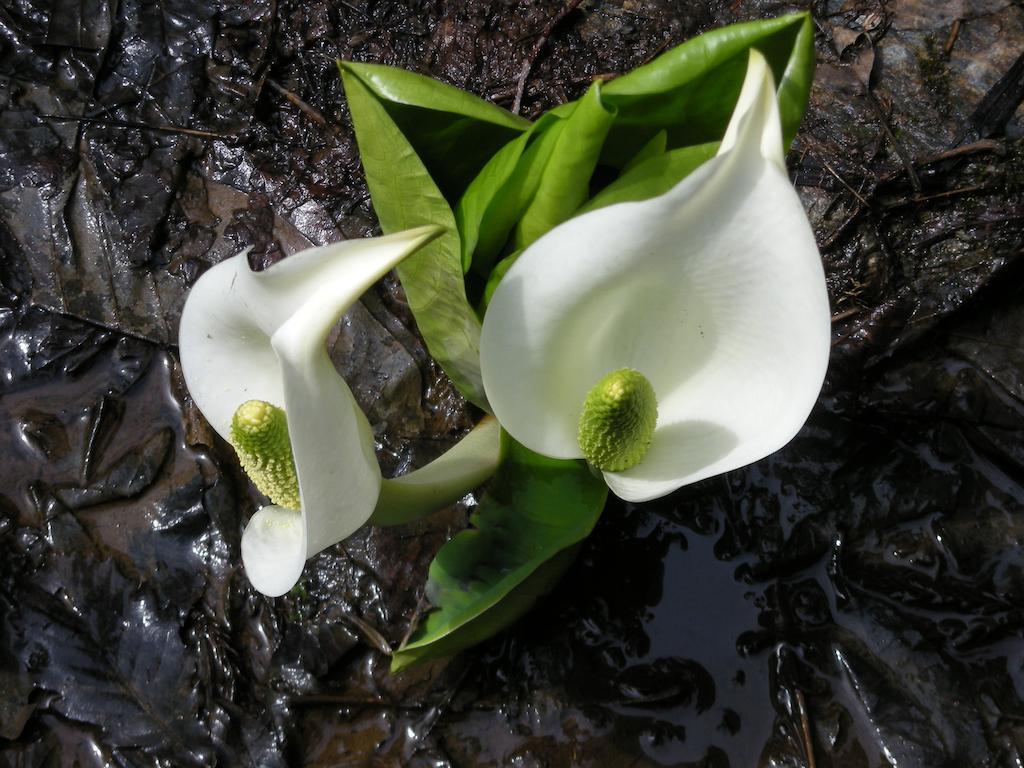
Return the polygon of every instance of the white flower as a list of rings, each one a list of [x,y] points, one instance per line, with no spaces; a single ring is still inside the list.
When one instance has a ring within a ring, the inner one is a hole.
[[[302,510],[273,505],[261,508],[249,522],[242,536],[242,557],[246,572],[255,588],[271,597],[285,593],[297,582],[307,558],[350,535],[370,518],[381,494],[382,480],[369,424],[326,352],[327,335],[340,316],[380,277],[439,233],[438,227],[425,227],[385,237],[346,241],[297,253],[259,273],[250,270],[244,252],[211,268],[194,284],[183,310],[179,338],[181,364],[189,392],[208,421],[225,440],[232,441],[231,426],[235,411],[247,401],[264,401],[285,410]],[[460,496],[489,476],[497,461],[497,428],[490,424],[472,440],[463,441],[476,455],[461,463],[446,455],[432,474],[430,465],[400,480],[398,488],[423,486],[420,501],[435,508]],[[405,506],[388,513],[397,523],[418,514],[416,493],[392,492]],[[429,482],[439,474],[440,484]]]
[[[603,475],[612,491],[625,500],[642,501],[660,497],[686,484],[751,463],[782,447],[798,432],[816,400],[824,378],[830,347],[830,313],[821,260],[806,215],[786,173],[774,80],[763,55],[751,49],[746,78],[718,154],[663,196],[640,202],[618,204],[583,214],[553,229],[527,249],[513,265],[495,292],[484,320],[481,344],[483,382],[494,413],[508,433],[532,450],[554,458],[583,458],[581,444],[596,441],[581,425],[584,403],[604,376],[624,368],[642,374],[654,389],[649,408],[637,383],[616,379],[597,395],[598,409],[614,408],[621,393],[639,392],[617,416],[621,423],[596,442],[614,453],[617,435],[628,443],[624,470],[614,456]],[[642,417],[653,423],[653,396],[658,404],[653,432],[643,434]],[[590,407],[584,425],[593,423]]]

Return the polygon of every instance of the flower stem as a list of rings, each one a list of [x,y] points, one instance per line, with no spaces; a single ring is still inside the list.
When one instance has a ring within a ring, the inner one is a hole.
[[[378,502],[369,522],[381,526],[401,525],[416,520],[456,501],[489,478],[497,468],[501,458],[500,426],[493,417],[487,416],[470,433],[448,451],[427,465],[404,476],[383,481]]]

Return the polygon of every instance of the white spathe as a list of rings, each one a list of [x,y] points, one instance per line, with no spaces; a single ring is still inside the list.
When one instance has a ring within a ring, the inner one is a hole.
[[[555,458],[582,458],[576,435],[586,393],[604,375],[625,366],[647,376],[658,398],[658,420],[649,451],[639,464],[625,471],[603,473],[611,490],[625,500],[642,501],[660,497],[682,486],[751,463],[783,447],[800,429],[817,399],[825,374],[830,348],[830,310],[821,260],[804,209],[786,174],[773,75],[762,54],[751,49],[745,81],[718,154],[663,196],[644,201],[614,205],[578,216],[551,230],[522,253],[496,290],[484,319],[481,344],[483,382],[494,414],[513,437],[536,452]]]
[[[379,278],[442,231],[437,227],[423,227],[385,237],[351,240],[297,253],[259,273],[250,270],[245,252],[221,262],[203,274],[191,290],[183,310],[179,334],[180,357],[186,385],[197,406],[219,434],[229,442],[232,415],[243,402],[253,399],[266,401],[285,409],[298,479],[302,511],[266,506],[253,515],[242,536],[242,558],[248,578],[257,590],[273,597],[285,593],[297,582],[307,558],[350,535],[367,521],[376,506],[382,483],[369,424],[328,356],[326,338],[339,317]]]

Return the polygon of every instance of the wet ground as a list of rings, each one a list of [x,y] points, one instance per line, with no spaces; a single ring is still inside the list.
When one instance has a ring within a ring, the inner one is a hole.
[[[374,222],[333,61],[336,56],[389,63],[425,72],[511,107],[524,61],[560,2],[464,3],[14,0],[0,12],[0,766],[667,766],[1006,767],[1024,765],[1024,114],[1024,6],[1011,0],[831,0],[814,3],[820,66],[810,109],[789,161],[824,252],[835,316],[834,353],[825,390],[805,429],[785,450],[757,464],[640,507],[612,502],[563,583],[515,628],[469,653],[391,678],[380,645],[401,642],[420,606],[426,566],[437,547],[466,521],[464,506],[402,530],[366,530],[313,560],[300,590],[274,602],[252,592],[239,568],[239,531],[258,500],[187,398],[176,363],[175,326],[187,286],[209,265],[249,244],[264,265],[305,245],[372,233]],[[476,418],[428,359],[396,282],[385,279],[340,325],[331,349],[375,426],[382,465],[391,474],[422,464],[458,437]],[[724,23],[806,7],[758,0],[679,3],[662,0],[592,0],[559,22],[529,70],[521,109],[528,116],[581,93],[592,77],[623,72],[693,34]]]

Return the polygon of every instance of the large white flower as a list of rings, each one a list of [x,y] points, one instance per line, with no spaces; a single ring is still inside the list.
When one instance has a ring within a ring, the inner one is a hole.
[[[425,227],[385,237],[346,241],[297,253],[259,273],[250,270],[244,252],[211,268],[194,284],[183,310],[179,336],[180,357],[186,384],[197,406],[222,438],[232,442],[232,420],[242,403],[257,401],[249,415],[263,416],[265,402],[284,409],[288,427],[280,442],[291,444],[301,510],[275,505],[263,507],[251,518],[242,536],[242,558],[249,579],[260,592],[273,596],[285,593],[298,581],[306,559],[348,536],[369,519],[381,497],[382,479],[368,422],[326,353],[326,338],[339,317],[380,277],[440,232],[438,227]],[[386,496],[394,502],[383,512],[384,522],[400,522],[459,497],[492,473],[498,459],[498,431],[492,420],[440,460],[401,479]]]
[[[483,325],[481,345],[483,381],[492,409],[504,428],[530,449],[554,458],[592,458],[580,445],[590,442],[614,453],[617,440],[640,440],[626,451],[629,467],[603,471],[610,489],[625,500],[640,501],[660,497],[686,484],[751,463],[782,447],[798,432],[816,400],[824,378],[830,346],[829,306],[821,261],[807,217],[786,173],[773,75],[761,53],[751,49],[746,78],[718,154],[663,196],[640,202],[618,204],[583,214],[553,229],[527,249],[509,270],[492,298]],[[581,424],[593,426],[593,411],[613,410],[617,397],[629,406],[602,424],[624,423],[596,438],[580,426],[585,403],[595,400]],[[630,435],[646,419],[654,433]]]

